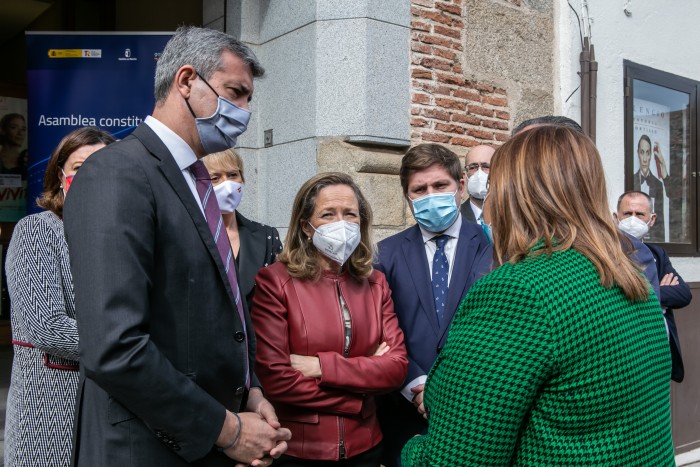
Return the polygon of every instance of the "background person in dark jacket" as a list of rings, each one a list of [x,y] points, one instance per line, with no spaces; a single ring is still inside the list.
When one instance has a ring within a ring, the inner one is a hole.
[[[206,156],[202,159],[209,172],[222,216],[224,224],[238,268],[238,280],[242,296],[246,298],[248,309],[251,310],[255,283],[255,276],[259,269],[275,262],[277,254],[281,252],[282,246],[277,229],[248,219],[237,211],[245,190],[245,180],[243,160],[233,148]]]
[[[684,377],[684,370],[679,337],[675,320],[673,310],[685,307],[692,301],[692,295],[689,287],[673,267],[665,250],[657,245],[646,244],[654,257],[660,285],[660,295],[659,299],[668,325],[670,347],[672,359],[672,379],[677,382],[681,382]],[[652,205],[650,197],[646,193],[638,191],[629,191],[621,195],[617,204],[617,211],[613,215],[620,229],[640,240],[644,237],[657,220],[656,214],[652,212]]]

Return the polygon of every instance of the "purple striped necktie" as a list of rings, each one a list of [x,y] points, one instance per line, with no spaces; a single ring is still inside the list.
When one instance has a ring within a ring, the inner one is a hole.
[[[236,306],[245,334],[246,360],[246,388],[249,388],[250,381],[247,337],[247,333],[235,267],[233,254],[228,236],[224,226],[221,214],[208,171],[201,160],[197,160],[189,168],[195,179],[195,185],[203,207],[206,220],[214,239],[225,269],[235,300]]]

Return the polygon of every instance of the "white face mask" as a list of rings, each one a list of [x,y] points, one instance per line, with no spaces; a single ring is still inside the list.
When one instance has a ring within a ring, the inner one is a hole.
[[[325,224],[315,228],[309,223],[315,232],[312,240],[315,247],[325,256],[343,265],[356,249],[361,240],[359,224],[345,221],[332,222],[334,223]]]
[[[222,213],[233,213],[237,208],[240,203],[242,197],[243,185],[239,183],[230,180],[226,180],[214,186],[214,191],[216,195],[219,207]]]
[[[486,174],[480,167],[477,171],[468,178],[467,188],[470,196],[474,198],[483,200],[486,195],[487,191],[488,174]]]
[[[631,216],[626,218],[619,221],[618,227],[623,231],[636,238],[641,240],[649,231],[649,223],[646,223],[642,220],[635,216]]]

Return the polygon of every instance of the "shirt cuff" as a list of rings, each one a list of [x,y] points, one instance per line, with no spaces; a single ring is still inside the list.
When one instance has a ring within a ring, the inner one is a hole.
[[[400,391],[403,396],[411,403],[414,397],[414,393],[410,389],[419,385],[424,384],[427,379],[427,375],[421,375],[410,382],[405,386]]]

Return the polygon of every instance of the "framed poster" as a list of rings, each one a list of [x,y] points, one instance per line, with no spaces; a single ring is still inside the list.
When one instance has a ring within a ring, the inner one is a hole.
[[[697,254],[697,199],[693,194],[696,190],[692,178],[695,156],[697,82],[626,62],[626,169],[625,173],[626,189],[644,192],[649,196],[656,219],[643,241],[662,244],[670,254]]]

